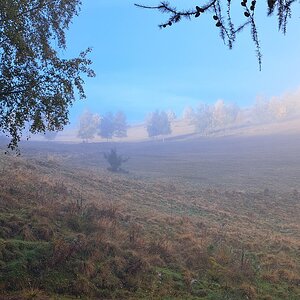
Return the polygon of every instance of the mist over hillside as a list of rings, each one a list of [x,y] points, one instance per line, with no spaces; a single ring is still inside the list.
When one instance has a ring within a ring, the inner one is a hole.
[[[295,134],[300,132],[300,91],[296,90],[279,96],[268,99],[261,97],[257,97],[254,105],[250,107],[241,108],[234,104],[226,103],[222,100],[217,100],[214,104],[210,105],[204,103],[200,103],[194,107],[188,106],[183,110],[182,114],[177,116],[172,110],[166,111],[170,125],[170,132],[163,134],[157,134],[157,138],[177,138],[182,139],[188,137],[190,138],[200,136],[212,137],[215,136],[230,136],[282,134]],[[126,133],[123,135],[114,135],[107,137],[100,135],[101,125],[109,115],[114,116],[110,112],[102,115],[97,112],[83,111],[81,118],[85,123],[81,125],[80,121],[76,124],[72,124],[63,131],[55,134],[47,131],[45,135],[31,136],[31,140],[42,140],[66,142],[79,142],[83,141],[96,142],[108,141],[108,140],[128,142],[133,141],[145,141],[153,138],[147,131],[149,119],[154,112],[149,112],[139,124],[131,124],[126,120],[127,116],[124,112],[117,112],[115,116],[121,115],[124,124],[118,126],[123,126]],[[80,130],[84,134],[88,134],[89,138],[86,140],[80,136]]]
[[[296,113],[279,118],[271,117],[249,122],[254,110],[240,110],[219,100],[214,106],[201,106],[180,118],[167,119],[166,113],[156,112],[148,117],[148,123],[124,128],[123,118],[114,118],[117,114],[107,114],[105,123],[101,125],[107,138],[101,138],[96,131],[102,119],[90,112],[84,114],[80,139],[76,129],[38,140],[22,141],[19,146],[21,157],[12,152],[5,153],[8,139],[0,138],[0,288],[0,298],[7,299],[73,299],[78,296],[90,299],[190,299],[278,300],[285,299],[298,300],[300,275],[299,247],[300,217],[300,142],[299,119]],[[111,160],[117,163],[117,168],[112,168]]]
[[[22,156],[0,154],[0,220],[1,224],[0,237],[1,286],[0,297],[4,299],[30,299],[34,294],[37,299],[71,298],[79,295],[92,299],[193,299],[278,299],[298,300],[300,276],[299,262],[300,190],[300,133],[292,135],[197,137],[179,139],[158,139],[141,142],[101,142],[97,143],[25,142],[20,144]],[[130,159],[121,166],[127,172],[111,172],[104,155],[114,148],[119,154]]]
[[[197,3],[191,0],[157,1],[139,0],[135,3],[122,0],[83,1],[79,0],[1,0],[0,5],[0,300],[300,300],[300,122],[299,41],[299,1],[289,0],[246,1],[214,0]]]

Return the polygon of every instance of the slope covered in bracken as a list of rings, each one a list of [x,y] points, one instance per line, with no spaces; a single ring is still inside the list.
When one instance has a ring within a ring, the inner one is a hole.
[[[0,187],[0,299],[70,299],[78,297],[86,299],[266,299],[299,299],[300,291],[300,194],[295,190],[281,192],[269,190],[252,191],[206,188],[184,181],[136,177],[126,174],[113,174],[103,169],[72,167],[61,159],[18,158],[1,155]]]

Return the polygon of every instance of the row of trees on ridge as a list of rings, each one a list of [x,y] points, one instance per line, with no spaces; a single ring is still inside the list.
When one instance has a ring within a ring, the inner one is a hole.
[[[194,126],[196,132],[200,134],[207,135],[219,130],[253,124],[262,124],[284,120],[295,117],[300,115],[299,90],[279,97],[274,97],[267,99],[259,97],[253,106],[246,108],[240,108],[237,104],[226,103],[222,100],[218,100],[213,104],[208,104],[200,103],[194,108],[189,106],[184,109],[181,120],[185,120],[185,124]],[[122,138],[127,137],[127,131],[128,127],[126,115],[122,112],[114,113],[108,113],[102,116],[86,111],[80,117],[78,136],[85,141],[91,140],[97,135],[110,140],[114,137]],[[172,133],[172,124],[175,120],[179,120],[172,110],[166,111],[156,110],[145,117],[145,126],[148,136],[152,138],[159,136],[163,137]]]
[[[77,136],[86,142],[92,139],[97,135],[103,138],[110,139],[114,137],[121,138],[127,137],[127,131],[128,127],[126,115],[121,111],[114,114],[110,112],[102,116],[98,114],[94,114],[89,111],[85,111],[81,116],[79,122],[79,128]],[[147,131],[149,137],[163,136],[166,135],[171,134],[171,122],[175,120],[176,116],[172,110],[168,112],[156,110],[148,115],[145,120],[146,124],[145,124]]]
[[[118,112],[114,114],[110,112],[101,117],[99,114],[94,114],[89,111],[85,111],[81,116],[79,126],[78,137],[85,141],[92,139],[97,135],[101,136],[103,138],[110,139],[114,136],[117,137],[122,138],[127,136],[127,128],[128,128],[126,116],[122,111]]]
[[[240,109],[237,105],[233,104],[227,104],[222,100],[218,100],[215,104],[211,105],[200,103],[195,109],[188,107],[184,110],[183,115],[183,119],[189,123],[195,126],[195,131],[204,134],[208,134],[211,130],[219,128],[224,128],[235,123],[239,115]]]
[[[185,107],[182,118],[189,124],[195,126],[195,131],[202,134],[206,135],[218,130],[233,127],[254,125],[257,124],[264,124],[292,119],[300,116],[300,110],[299,91],[294,91],[279,97],[272,97],[268,99],[259,96],[253,106],[242,108],[239,107],[235,104],[228,104],[221,100],[216,101],[214,104],[210,105],[201,103],[195,108],[189,107]]]

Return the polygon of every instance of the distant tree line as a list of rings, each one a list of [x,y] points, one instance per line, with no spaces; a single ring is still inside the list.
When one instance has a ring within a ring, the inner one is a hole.
[[[218,100],[215,104],[211,105],[201,103],[194,109],[190,107],[185,108],[183,114],[183,118],[187,123],[195,126],[195,131],[202,134],[207,135],[212,131],[218,129],[225,128],[235,123],[239,115],[240,109],[237,105],[233,104],[227,104],[222,100]]]
[[[272,97],[268,99],[262,97],[258,97],[250,113],[253,121],[257,123],[266,123],[276,121],[286,120],[300,116],[300,110],[299,91],[288,93],[282,96]]]
[[[223,100],[219,100],[215,103],[211,105],[200,103],[197,107],[193,108],[189,106],[184,109],[182,119],[186,121],[186,123],[195,127],[195,132],[205,135],[209,135],[216,131],[229,128],[247,125],[262,124],[286,120],[300,116],[300,111],[299,92],[297,92],[286,94],[280,97],[271,97],[269,100],[259,96],[253,106],[241,108],[235,104],[226,104]]]
[[[165,112],[156,110],[156,111],[150,114],[146,119],[146,126],[147,132],[149,137],[164,136],[170,134],[171,134],[171,114],[169,115]]]
[[[240,108],[237,104],[227,103],[223,100],[218,100],[213,104],[200,103],[195,107],[187,106],[183,111],[181,118],[178,118],[172,110],[167,111],[157,110],[148,114],[145,119],[145,128],[149,138],[163,138],[171,134],[174,127],[175,122],[182,121],[186,124],[194,127],[195,132],[204,135],[210,135],[217,131],[253,124],[260,124],[284,120],[295,117],[300,115],[300,110],[299,91],[296,92],[287,94],[280,97],[274,97],[267,99],[261,97],[257,98],[254,105],[246,108]],[[126,114],[120,111],[114,114],[109,112],[102,116],[86,111],[80,117],[78,133],[78,137],[85,141],[92,140],[95,136],[99,136],[108,140],[114,137],[121,138],[127,137],[127,132],[128,126]],[[49,139],[54,139],[55,135],[48,135],[46,132],[45,138]]]
[[[85,111],[80,117],[78,134],[78,137],[87,142],[92,139],[97,135],[107,139],[111,139],[115,136],[116,137],[122,138],[127,136],[127,130],[128,126],[126,116],[124,113],[120,111],[115,114],[109,112],[102,116],[98,114],[94,114],[89,111]]]
[[[127,118],[125,114],[121,111],[120,111],[115,114],[109,112],[102,116],[96,113],[93,113],[89,111],[84,111],[80,117],[79,123],[79,127],[77,135],[80,138],[85,142],[94,139],[97,135],[103,138],[108,139],[112,139],[113,137],[122,138],[127,137],[127,131],[128,127]],[[168,112],[156,110],[147,116],[145,122],[146,129],[149,137],[165,136],[166,135],[171,134],[171,124],[176,118],[176,114],[172,111],[168,111]]]

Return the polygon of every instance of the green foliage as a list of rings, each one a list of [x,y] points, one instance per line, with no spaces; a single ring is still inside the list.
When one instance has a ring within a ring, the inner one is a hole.
[[[91,49],[81,52],[78,58],[68,59],[60,58],[53,45],[61,49],[66,48],[65,32],[68,28],[73,17],[78,14],[81,0],[24,0],[20,1],[2,0],[0,7],[0,130],[12,139],[9,144],[10,149],[15,149],[22,135],[22,131],[26,126],[31,133],[60,130],[68,123],[69,106],[75,101],[75,89],[79,94],[80,98],[86,98],[83,87],[84,81],[82,75],[94,76],[94,72],[90,68],[91,61],[86,57]]]
[[[0,284],[4,284],[7,290],[14,290],[21,289],[25,286],[34,281],[44,272],[44,262],[50,257],[51,249],[49,243],[38,241],[40,242],[34,242],[18,240],[13,239],[8,241],[0,240],[0,248],[1,260],[6,262],[1,269]]]
[[[115,172],[122,171],[121,166],[123,163],[128,161],[129,159],[128,157],[124,158],[122,155],[118,155],[116,149],[111,149],[110,152],[106,153],[104,153],[104,158],[106,159],[110,166],[108,169],[109,170],[113,172]]]

